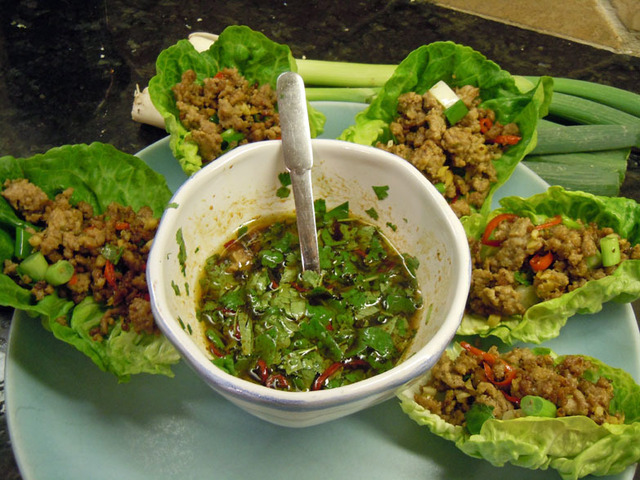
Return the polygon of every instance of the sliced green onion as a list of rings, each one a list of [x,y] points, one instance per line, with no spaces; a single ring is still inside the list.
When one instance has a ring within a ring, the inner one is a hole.
[[[16,230],[16,234],[14,254],[15,257],[21,260],[25,258],[32,253],[32,248],[29,242],[31,235],[26,229],[22,227],[18,227]]]
[[[527,395],[520,400],[520,406],[525,416],[531,416],[555,418],[556,416],[557,408],[555,404],[539,396]]]
[[[18,273],[25,275],[35,281],[39,281],[44,279],[48,264],[44,256],[41,252],[35,252],[24,259],[17,267]]]
[[[440,80],[428,90],[438,101],[444,108],[444,113],[449,123],[453,125],[458,122],[468,113],[468,109],[464,103],[450,87],[445,82]]]
[[[443,182],[439,182],[435,184],[434,185],[436,189],[437,189],[439,193],[444,194],[446,190],[446,187],[444,183]]]
[[[600,246],[602,258],[602,264],[604,267],[608,267],[616,265],[621,261],[620,245],[619,241],[618,236],[614,234],[611,234],[604,237],[600,240]]]
[[[597,252],[597,253],[591,256],[585,258],[585,260],[586,264],[589,269],[594,269],[600,267],[602,264],[602,256],[600,252]]]
[[[51,285],[58,286],[67,283],[72,277],[75,270],[72,264],[66,260],[60,260],[46,268],[44,280]]]
[[[241,140],[244,138],[244,134],[241,133],[234,130],[234,129],[231,128],[226,130],[221,134],[222,140],[230,143],[232,142],[236,142]]]

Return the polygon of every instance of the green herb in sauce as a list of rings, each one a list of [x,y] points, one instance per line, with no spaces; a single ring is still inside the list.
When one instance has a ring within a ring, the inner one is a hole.
[[[282,217],[250,230],[241,237],[227,243],[224,250],[207,259],[199,285],[198,318],[205,323],[204,332],[215,364],[232,374],[274,388],[299,391],[333,388],[359,381],[390,369],[399,361],[415,333],[413,318],[423,302],[415,276],[418,260],[395,251],[376,227],[351,217],[346,203],[327,211],[323,200],[316,202],[321,271],[302,271],[295,217]]]

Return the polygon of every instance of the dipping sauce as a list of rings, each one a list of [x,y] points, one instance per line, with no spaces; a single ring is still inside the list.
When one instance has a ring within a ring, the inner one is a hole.
[[[409,255],[398,253],[377,227],[350,216],[347,202],[327,211],[324,202],[315,201],[321,271],[302,271],[300,250],[294,215],[268,219],[245,231],[239,231],[237,237],[226,244],[222,252],[214,254],[207,260],[199,283],[198,318],[205,323],[205,335],[214,363],[233,375],[274,388],[295,391],[304,391],[338,387],[365,379],[390,369],[399,361],[415,334],[413,320],[422,305],[422,297],[415,275],[418,261]]]

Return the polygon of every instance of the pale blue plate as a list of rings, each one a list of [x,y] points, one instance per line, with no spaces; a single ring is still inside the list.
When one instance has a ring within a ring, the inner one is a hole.
[[[348,417],[307,429],[289,429],[268,424],[235,407],[207,387],[182,363],[175,368],[175,378],[140,375],[127,384],[118,384],[113,376],[101,372],[83,355],[54,338],[36,320],[18,312],[12,321],[6,367],[6,413],[15,454],[25,480],[62,479],[245,479],[256,478],[299,479],[407,479],[486,480],[490,478],[559,479],[555,471],[533,471],[510,466],[495,468],[486,462],[467,457],[451,443],[429,433],[402,413],[395,399]],[[627,371],[640,380],[640,337],[631,306],[610,304],[598,315],[571,317],[559,338],[547,343],[557,353],[586,353]],[[185,179],[164,138],[138,155],[166,177],[173,190]],[[324,137],[334,138],[350,123],[362,104],[321,103],[313,104],[327,115],[328,123]],[[527,196],[545,189],[545,182],[521,165],[497,196],[517,194]],[[631,467],[623,474],[606,478],[631,480],[635,468]]]

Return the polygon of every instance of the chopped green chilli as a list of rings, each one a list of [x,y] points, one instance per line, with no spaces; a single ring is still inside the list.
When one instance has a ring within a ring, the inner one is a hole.
[[[277,389],[296,391],[318,390],[350,384],[388,370],[400,361],[415,332],[414,320],[422,305],[422,296],[414,273],[418,263],[414,257],[398,253],[375,226],[350,216],[347,203],[327,211],[323,200],[317,200],[316,208],[321,271],[302,271],[295,215],[266,218],[208,259],[202,273],[199,284],[197,315],[203,326],[206,341],[214,363],[234,375]]]

